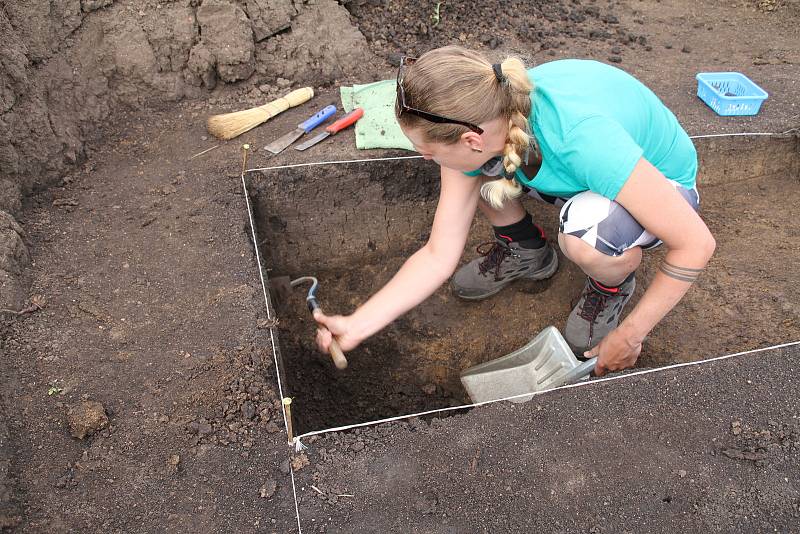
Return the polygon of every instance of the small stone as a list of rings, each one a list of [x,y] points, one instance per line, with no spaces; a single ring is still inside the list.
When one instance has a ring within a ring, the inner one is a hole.
[[[260,498],[269,498],[274,495],[275,491],[276,491],[277,485],[276,481],[272,479],[268,479],[262,486],[259,491]]]
[[[174,474],[178,472],[179,466],[181,459],[179,455],[173,453],[167,460],[167,473]]]
[[[684,45],[681,51],[681,52],[686,53],[691,53],[691,49],[688,45]]]
[[[733,435],[740,435],[742,431],[741,425],[740,421],[736,420],[731,423],[731,431]]]
[[[613,55],[608,57],[608,60],[613,63],[620,63],[622,62],[622,58],[619,56],[613,56]]]
[[[665,43],[665,48],[668,49],[672,49],[673,47],[673,45],[669,43],[667,43],[666,45]]]
[[[197,433],[202,436],[208,435],[208,434],[212,433],[213,430],[210,424],[206,423],[199,423]]]
[[[255,407],[251,401],[247,401],[243,403],[241,410],[242,414],[246,419],[250,420],[254,418],[256,413]]]
[[[281,88],[286,88],[290,86],[291,85],[291,81],[283,78],[279,78],[276,80],[276,84]]]
[[[300,453],[300,454],[296,456],[292,459],[291,466],[294,472],[299,471],[310,463],[307,457],[304,453]]]
[[[365,445],[362,441],[358,441],[352,445],[351,448],[353,451],[358,452],[364,449]]]
[[[678,471],[678,476],[681,478],[683,478],[687,476],[687,471],[682,469]]]
[[[78,405],[73,407],[68,410],[67,416],[70,432],[75,438],[82,439],[108,426],[109,420],[104,407],[100,402],[96,401],[85,400]]]

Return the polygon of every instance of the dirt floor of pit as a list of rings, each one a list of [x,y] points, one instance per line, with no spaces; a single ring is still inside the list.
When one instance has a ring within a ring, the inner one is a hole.
[[[295,125],[307,109],[280,117],[269,130],[259,129],[194,160],[189,157],[215,145],[203,129],[203,118],[219,109],[206,103],[180,103],[160,112],[117,113],[88,150],[89,162],[63,178],[63,185],[28,199],[22,218],[34,260],[32,292],[48,298],[45,310],[17,319],[3,318],[0,448],[0,523],[23,532],[296,532],[289,469],[302,475],[304,492],[312,491],[306,478],[324,471],[308,465],[309,456],[287,457],[266,330],[257,327],[265,317],[246,224],[237,168],[239,142],[261,146],[275,137],[276,129]],[[770,131],[797,124],[797,1],[717,3],[648,1],[616,4],[612,11],[629,31],[646,37],[651,48],[621,47],[621,65],[650,83],[696,134],[747,130]],[[432,494],[413,487],[388,504],[351,511],[337,485],[324,486],[325,507],[302,494],[304,526],[328,524],[327,531],[348,531],[347,518],[367,518],[376,529],[405,531],[444,523],[436,508],[458,492],[478,493],[485,499],[469,513],[500,510],[511,532],[530,517],[513,504],[542,502],[508,488],[495,473],[524,469],[508,431],[528,433],[538,410],[533,404],[518,408],[496,406],[450,423],[456,442],[469,444],[490,419],[500,422],[506,454],[485,450],[475,461],[481,476],[452,471],[464,484],[438,486]],[[758,416],[749,421],[733,414],[723,425],[741,419],[742,432],[731,438],[733,459],[714,472],[714,500],[702,486],[684,486],[686,498],[707,505],[708,517],[785,515],[797,509],[797,494],[761,492],[762,484],[780,484],[782,468],[751,467],[749,439],[763,439],[767,452],[793,443],[785,437],[798,406],[788,379],[795,370],[775,365],[759,370],[772,378],[752,397],[743,396],[743,382],[724,379],[693,383],[680,397],[688,401],[701,389],[709,393],[685,412],[700,416],[715,404],[727,415],[726,400],[741,401]],[[627,406],[625,435],[610,413],[599,435],[592,420],[580,416],[587,403],[577,403],[568,411],[563,392],[551,402],[564,408],[564,428],[546,435],[589,447],[594,443],[573,441],[572,436],[599,436],[616,461],[612,466],[620,476],[609,483],[587,467],[583,476],[624,502],[651,487],[619,467],[631,458],[647,462],[652,437],[719,440],[665,411],[660,396],[648,412],[637,402],[646,394],[658,395],[664,386],[648,381],[643,389],[625,391],[606,386],[611,406]],[[447,443],[385,425],[370,439],[386,441],[386,455],[357,457],[358,451],[372,451],[372,443],[321,447],[309,458],[316,463],[325,447],[326,462],[342,469],[364,465],[385,475],[383,488],[406,489],[419,472],[396,469],[403,450],[431,467],[422,481],[432,485],[451,464]],[[756,79],[769,81],[770,97],[759,118],[720,120],[693,97],[695,71],[741,69]],[[104,403],[111,425],[82,441],[69,436],[66,412],[86,398]],[[612,42],[578,37],[532,58],[536,61],[570,55],[608,60]],[[314,154],[284,154],[273,163],[339,154],[355,154],[350,136],[341,135]],[[732,338],[749,329],[748,310],[733,303],[730,318],[715,326]],[[618,530],[596,522],[583,530],[618,531],[648,523],[653,508],[618,517]],[[762,216],[743,204],[741,233],[752,221],[773,232],[783,216]],[[702,467],[705,455],[688,455],[678,469],[678,478],[691,480],[693,466]],[[469,45],[482,46],[465,21],[447,34]],[[578,507],[565,504],[553,520],[565,532]],[[561,503],[573,503],[577,480],[563,481]],[[564,456],[554,460],[569,464],[572,446],[557,442]],[[743,254],[731,272],[750,269]],[[779,261],[761,250],[758,261]],[[516,46],[511,36],[496,52]],[[537,483],[544,488],[560,481],[548,478]],[[626,446],[641,446],[637,457]],[[420,446],[437,454],[421,456]],[[784,475],[796,484],[796,471]],[[359,493],[359,504],[372,502]]]

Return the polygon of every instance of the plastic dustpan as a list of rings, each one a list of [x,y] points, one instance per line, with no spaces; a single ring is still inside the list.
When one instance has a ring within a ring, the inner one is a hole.
[[[494,360],[469,368],[461,373],[461,381],[474,404],[530,393],[531,395],[510,399],[518,403],[525,402],[531,399],[535,393],[574,383],[589,375],[595,366],[596,358],[582,362],[577,359],[556,327],[549,326],[523,347],[514,352]]]

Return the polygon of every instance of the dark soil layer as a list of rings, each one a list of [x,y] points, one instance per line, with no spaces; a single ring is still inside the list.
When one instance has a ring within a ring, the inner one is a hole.
[[[619,62],[622,47],[646,51],[651,49],[640,25],[632,31],[621,24],[617,11],[623,11],[634,16],[639,13],[625,5],[613,2],[524,0],[515,0],[496,3],[461,0],[443,2],[402,0],[387,2],[362,2],[352,1],[346,5],[374,51],[394,61],[397,53],[419,54],[427,50],[449,44],[479,44],[488,49],[518,49],[526,51],[528,56],[546,51],[555,56],[555,50],[577,40],[593,41],[596,51],[605,50],[611,60]]]
[[[413,420],[309,439],[310,449],[294,459],[305,467],[296,475],[303,532],[339,532],[512,533],[535,532],[569,533],[780,532],[796,532],[800,521],[800,403],[797,396],[800,350],[794,347],[742,356],[729,360],[543,394],[524,405],[501,404],[477,409],[465,415],[429,421]]]

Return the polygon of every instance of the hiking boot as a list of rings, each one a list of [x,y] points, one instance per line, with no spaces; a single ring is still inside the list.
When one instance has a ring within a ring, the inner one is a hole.
[[[583,359],[583,353],[595,346],[612,330],[617,327],[623,309],[633,294],[635,287],[635,277],[632,276],[618,288],[605,288],[589,277],[580,298],[567,319],[564,337],[578,358]]]
[[[456,296],[466,300],[480,300],[496,294],[512,281],[523,278],[533,280],[542,280],[550,277],[556,272],[558,265],[558,256],[549,244],[537,249],[522,248],[516,243],[497,238],[495,241],[481,244],[476,248],[481,257],[471,261],[456,272],[451,282],[451,287]]]

